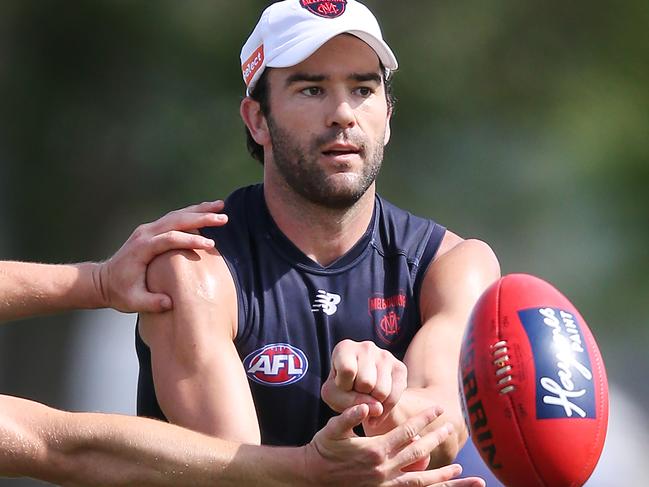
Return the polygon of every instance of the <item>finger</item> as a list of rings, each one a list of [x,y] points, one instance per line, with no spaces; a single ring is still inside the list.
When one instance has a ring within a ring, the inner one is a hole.
[[[215,226],[219,226],[227,223],[227,215],[219,213],[205,212],[176,211],[170,213],[151,223],[147,224],[141,226],[143,231],[152,235],[164,233],[173,230],[183,230],[181,231],[195,230],[204,227]]]
[[[361,404],[367,404],[370,409],[369,416],[380,416],[383,412],[383,407],[380,402],[370,395],[357,393],[353,391],[343,391],[338,388],[333,380],[329,379],[322,386],[321,394],[323,399],[334,411],[341,412],[350,407]]]
[[[483,479],[476,477],[466,477],[468,478],[456,479],[452,480],[439,484],[432,486],[433,487],[485,487],[486,483]]]
[[[424,485],[428,485],[428,487],[485,487],[485,482],[483,479],[476,477],[471,477],[469,478],[454,479],[452,480],[444,481],[440,483],[436,482],[432,484],[422,484]]]
[[[376,365],[376,380],[373,389],[369,393],[378,400],[384,403],[390,396],[394,387],[392,373],[393,363],[380,361]]]
[[[360,393],[369,394],[374,390],[377,380],[377,365],[376,358],[371,354],[359,354],[357,361],[357,367],[356,374],[353,385],[353,390]]]
[[[348,353],[335,353],[332,357],[332,371],[335,383],[342,391],[352,391],[358,368],[357,358],[356,354]]]
[[[387,484],[391,487],[412,485],[417,486],[442,487],[475,487],[480,486],[484,487],[484,483],[480,483],[481,479],[475,478],[459,479],[451,480],[461,474],[463,468],[458,464],[453,464],[423,472],[418,472],[406,473],[397,477]]]
[[[201,236],[179,231],[170,231],[163,234],[157,235],[150,240],[141,250],[143,254],[150,258],[161,254],[170,250],[175,250],[186,249],[190,250],[195,249],[212,249],[216,243],[212,240]]]
[[[331,439],[341,439],[355,437],[355,434],[352,429],[360,424],[366,419],[369,413],[368,405],[360,404],[347,409],[341,414],[330,419],[322,430],[323,434]]]
[[[407,368],[401,361],[396,364],[393,364],[389,371],[389,379],[391,387],[387,397],[382,401],[384,409],[384,415],[390,412],[399,401],[403,393],[407,386]],[[376,397],[374,393],[371,394]]]
[[[220,200],[208,201],[191,205],[171,211],[169,213],[192,212],[217,212],[222,211],[225,206],[224,200]]]
[[[411,443],[423,429],[429,425],[438,417],[443,413],[443,408],[436,406],[427,409],[409,419],[406,422],[383,435],[386,441],[386,444],[389,450],[394,450]]]
[[[180,212],[184,211],[197,212],[210,212],[221,211],[225,206],[224,200],[218,199],[220,200],[208,201],[197,204],[192,205],[176,210]]]
[[[391,460],[397,467],[402,468],[412,464],[430,455],[431,451],[435,449],[445,441],[453,431],[453,427],[451,423],[446,424],[429,432],[425,435],[401,449]]]

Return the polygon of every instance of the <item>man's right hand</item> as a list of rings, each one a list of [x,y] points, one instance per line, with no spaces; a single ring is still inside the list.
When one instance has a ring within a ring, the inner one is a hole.
[[[306,473],[311,485],[323,486],[327,485],[334,486],[352,485],[362,487],[432,486],[447,487],[485,487],[484,481],[478,478],[452,479],[461,473],[461,466],[455,464],[428,471],[408,471],[408,466],[426,459],[430,454],[452,431],[452,425],[448,423],[420,437],[420,433],[442,413],[441,408],[433,408],[426,410],[385,434],[373,437],[357,437],[352,430],[369,416],[369,406],[363,403],[345,410],[342,414],[331,419],[323,429],[318,432],[306,447]]]

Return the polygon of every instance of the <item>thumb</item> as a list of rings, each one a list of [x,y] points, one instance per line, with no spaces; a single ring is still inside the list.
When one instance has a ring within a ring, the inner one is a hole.
[[[173,306],[171,298],[168,295],[160,293],[156,293],[142,292],[133,297],[133,311],[157,313],[171,310]]]
[[[382,403],[372,396],[368,394],[360,393],[353,391],[344,391],[337,387],[333,380],[328,379],[323,385],[321,391],[321,395],[324,402],[335,411],[340,412],[355,405],[366,404],[369,408],[369,416],[380,416],[383,412],[383,407]]]
[[[330,419],[325,426],[322,431],[325,437],[333,440],[349,438],[355,437],[357,435],[353,432],[353,428],[359,425],[368,417],[369,411],[369,407],[365,404],[358,404],[360,405],[353,406],[345,410],[341,414]]]

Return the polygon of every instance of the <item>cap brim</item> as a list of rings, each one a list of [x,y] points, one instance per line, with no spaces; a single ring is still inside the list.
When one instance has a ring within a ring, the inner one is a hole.
[[[363,31],[344,29],[330,31],[325,35],[312,35],[283,52],[279,55],[272,59],[268,59],[265,64],[268,67],[281,68],[293,66],[302,62],[312,55],[322,46],[327,42],[338,35],[346,33],[352,34],[360,39],[370,46],[375,52],[384,66],[388,69],[395,70],[398,68],[398,63],[394,54],[385,42],[368,33]]]

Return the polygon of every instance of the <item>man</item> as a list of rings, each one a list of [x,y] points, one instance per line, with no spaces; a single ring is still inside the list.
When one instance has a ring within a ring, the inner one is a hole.
[[[241,115],[249,133],[249,148],[264,165],[263,184],[237,190],[225,201],[229,224],[202,232],[217,243],[214,249],[168,253],[153,261],[146,279],[151,289],[172,295],[174,310],[159,314],[142,314],[138,328],[138,351],[141,366],[138,401],[140,415],[154,416],[221,438],[253,444],[304,445],[335,414],[355,404],[367,404],[371,410],[362,425],[366,436],[383,435],[431,405],[441,405],[445,412],[427,430],[450,423],[450,435],[432,452],[430,467],[451,463],[467,436],[456,389],[460,342],[472,305],[485,288],[499,277],[499,263],[486,243],[462,239],[433,222],[402,211],[376,195],[375,182],[390,135],[391,101],[388,82],[397,63],[370,11],[354,0],[338,2],[287,0],[268,7],[241,51],[242,70],[248,96],[241,101]],[[412,468],[426,467],[421,461]]]
[[[61,412],[29,400],[0,395],[0,476],[28,476],[63,485],[129,485],[146,486],[257,485],[328,486],[351,485],[366,486],[437,485],[458,475],[462,469],[456,465],[429,472],[402,472],[403,468],[422,458],[450,433],[444,427],[426,435],[423,430],[440,414],[440,410],[429,409],[399,428],[377,438],[355,438],[352,429],[369,415],[369,406],[361,405],[348,409],[328,423],[307,446],[299,448],[275,448],[248,446],[203,435],[158,421],[117,415]],[[70,265],[51,265],[0,261],[0,320],[7,320],[76,308],[94,308],[110,306],[123,311],[168,311],[175,305],[167,295],[150,293],[145,285],[145,270],[152,258],[169,249],[203,249],[215,245],[212,241],[191,233],[203,225],[223,225],[228,218],[214,212],[222,210],[223,201],[197,205],[173,212],[154,222],[140,226],[112,258],[105,262]],[[477,479],[462,479],[445,484],[458,486],[485,485]]]

